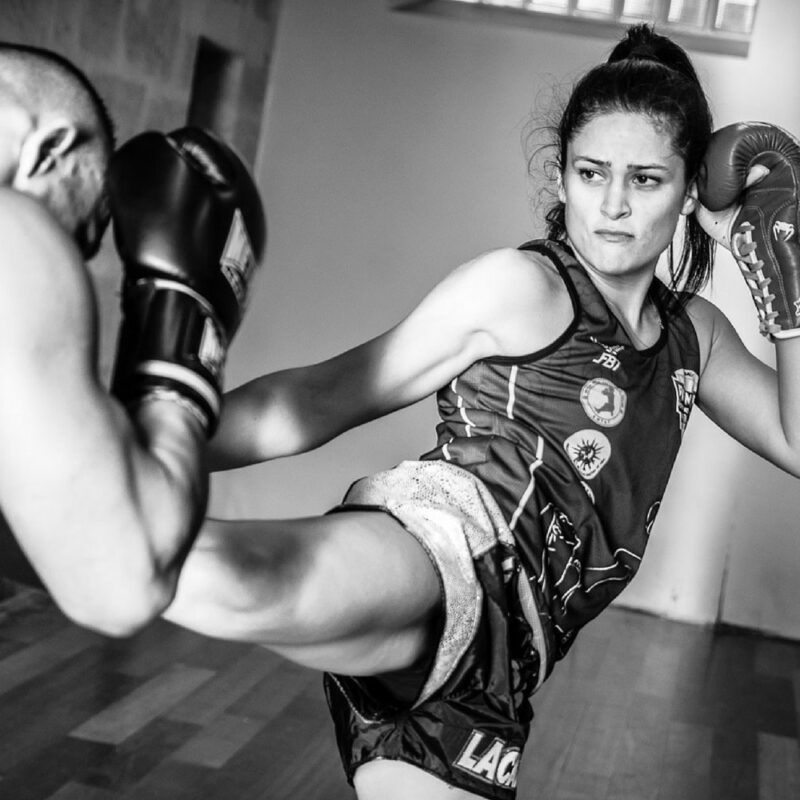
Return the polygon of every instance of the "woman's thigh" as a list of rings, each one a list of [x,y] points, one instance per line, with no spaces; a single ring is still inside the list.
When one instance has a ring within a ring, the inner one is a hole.
[[[339,673],[367,675],[407,668],[431,647],[441,602],[440,580],[428,555],[415,538],[392,516],[380,511],[347,510],[323,516],[289,520],[207,521],[183,566],[175,599],[165,617],[207,635],[262,644],[303,665]]]
[[[357,769],[354,778],[354,784],[358,800],[481,800],[480,796],[460,788],[455,787],[419,768],[401,761],[383,760],[376,760],[365,763]]]

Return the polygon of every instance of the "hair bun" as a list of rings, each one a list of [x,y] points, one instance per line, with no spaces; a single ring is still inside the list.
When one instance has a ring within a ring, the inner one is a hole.
[[[662,37],[655,33],[651,25],[644,23],[632,26],[627,29],[625,37],[615,46],[608,58],[609,63],[625,60],[639,59],[661,61],[659,44]]]
[[[652,45],[644,43],[640,43],[631,48],[629,52],[623,57],[626,59],[631,59],[650,60],[660,62],[661,60]]]
[[[623,61],[648,61],[660,64],[669,69],[675,70],[694,83],[699,85],[699,80],[688,56],[684,50],[670,39],[655,32],[651,24],[643,23],[629,27],[624,38],[616,45],[607,59],[607,64]]]

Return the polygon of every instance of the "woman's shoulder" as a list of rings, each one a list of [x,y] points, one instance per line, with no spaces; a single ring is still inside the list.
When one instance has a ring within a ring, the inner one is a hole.
[[[476,317],[480,317],[484,326],[493,332],[502,349],[501,355],[515,356],[530,353],[549,345],[555,337],[571,323],[574,313],[570,293],[556,265],[543,253],[510,247],[489,250],[458,268],[455,274],[467,289],[466,293],[474,299]]]
[[[714,328],[722,321],[727,319],[723,313],[714,303],[699,295],[692,295],[687,301],[685,305],[685,309],[688,316],[694,325],[699,337],[712,337],[714,332]]]
[[[555,263],[543,252],[512,247],[503,247],[487,251],[464,264],[459,269],[466,279],[486,284],[487,290],[518,292],[522,291],[534,298],[538,296],[545,301],[568,292],[564,280]]]
[[[701,365],[701,370],[707,362],[715,341],[718,337],[723,336],[729,331],[733,331],[733,327],[727,317],[714,303],[699,295],[693,295],[685,305],[686,312],[694,327],[697,337],[700,351]]]

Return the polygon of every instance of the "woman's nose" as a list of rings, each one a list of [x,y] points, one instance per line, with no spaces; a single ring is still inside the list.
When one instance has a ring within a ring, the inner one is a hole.
[[[611,181],[607,186],[603,199],[601,210],[604,215],[610,219],[620,219],[630,214],[630,209],[627,192],[627,188],[619,182]]]

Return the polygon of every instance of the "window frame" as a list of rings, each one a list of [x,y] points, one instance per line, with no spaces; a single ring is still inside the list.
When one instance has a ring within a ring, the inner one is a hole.
[[[608,19],[585,12],[576,12],[577,0],[569,0],[569,14],[532,9],[464,2],[460,0],[389,0],[390,7],[397,11],[422,13],[427,15],[479,22],[489,22],[539,30],[608,39],[618,38],[632,23],[653,23],[662,32],[687,49],[709,53],[747,58],[752,35],[739,34],[715,29],[714,25],[720,0],[709,0],[704,27],[700,28],[667,21],[669,0],[656,0],[656,12],[648,18],[636,16],[622,17],[624,0],[614,0],[614,19]],[[757,18],[758,4],[754,13]]]

